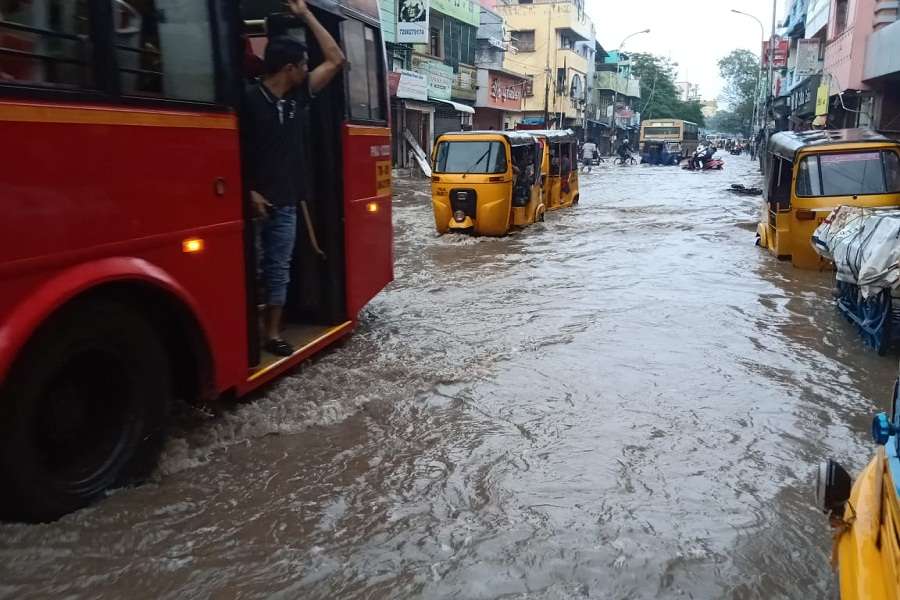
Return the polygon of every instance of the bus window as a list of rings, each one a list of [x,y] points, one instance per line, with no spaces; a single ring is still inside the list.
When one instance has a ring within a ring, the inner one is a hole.
[[[351,120],[374,121],[386,121],[384,99],[384,82],[381,73],[382,54],[378,36],[374,29],[355,20],[347,20],[342,23],[341,29],[348,65],[345,69],[349,102],[349,116]]]
[[[114,0],[115,45],[123,95],[167,98],[183,100],[211,102],[215,100],[215,74],[208,3],[172,0]]]
[[[0,0],[0,83],[22,84],[70,88],[95,89],[96,85],[91,64],[89,9],[87,0],[48,0],[29,2],[18,0]]]

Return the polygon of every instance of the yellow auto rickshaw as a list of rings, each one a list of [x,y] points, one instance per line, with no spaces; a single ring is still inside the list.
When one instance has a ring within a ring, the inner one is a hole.
[[[543,199],[541,168],[543,157],[542,147],[535,137],[525,132],[503,131],[445,133],[437,139],[433,153],[432,200],[436,230],[442,234],[450,231],[469,232],[477,235],[500,236],[507,234],[512,227],[523,227],[543,219],[545,209]]]
[[[782,259],[790,258],[794,266],[807,269],[825,268],[829,265],[812,249],[811,238],[816,227],[838,206],[881,207],[900,205],[900,144],[873,131],[861,129],[775,133],[768,141],[764,163],[766,180],[764,190],[761,220],[757,230],[757,244]]]
[[[544,170],[549,172],[549,176],[544,179],[544,196],[547,210],[554,210],[571,206],[579,201],[579,187],[577,162],[578,152],[577,138],[572,130],[537,130],[528,132],[537,137],[549,152],[545,152],[545,161]]]
[[[817,488],[817,500],[820,508],[829,516],[835,542],[833,562],[837,566],[840,594],[842,600],[884,600],[900,598],[900,486],[900,415],[898,411],[898,388],[895,382],[891,413],[878,413],[873,420],[872,435],[878,447],[874,457],[858,476],[855,482],[847,471],[833,460],[824,461],[819,468]]]

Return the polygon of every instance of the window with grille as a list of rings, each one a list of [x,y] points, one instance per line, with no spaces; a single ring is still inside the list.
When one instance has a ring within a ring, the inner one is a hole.
[[[518,31],[512,31],[511,35],[514,45],[518,50],[520,52],[531,52],[535,51],[535,30],[520,30]]]

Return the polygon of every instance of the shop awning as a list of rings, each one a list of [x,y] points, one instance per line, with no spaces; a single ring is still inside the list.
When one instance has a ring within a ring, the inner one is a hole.
[[[430,98],[430,100],[447,104],[452,106],[458,111],[463,113],[472,114],[475,112],[473,107],[465,104],[459,103],[449,100]]]

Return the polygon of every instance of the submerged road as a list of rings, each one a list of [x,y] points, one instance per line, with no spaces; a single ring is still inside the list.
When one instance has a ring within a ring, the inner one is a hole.
[[[829,530],[814,504],[815,466],[823,457],[835,457],[856,472],[874,451],[867,432],[872,412],[888,406],[897,357],[880,358],[865,348],[832,306],[830,274],[798,271],[753,247],[759,200],[725,192],[730,184],[760,185],[755,167],[746,157],[727,157],[724,172],[692,173],[673,168],[602,165],[582,179],[582,204],[506,238],[435,237],[427,183],[396,183],[396,281],[367,308],[355,335],[248,402],[215,415],[192,414],[172,437],[153,483],[113,493],[105,502],[49,525],[0,525],[0,597],[310,598],[828,598],[834,594]]]

